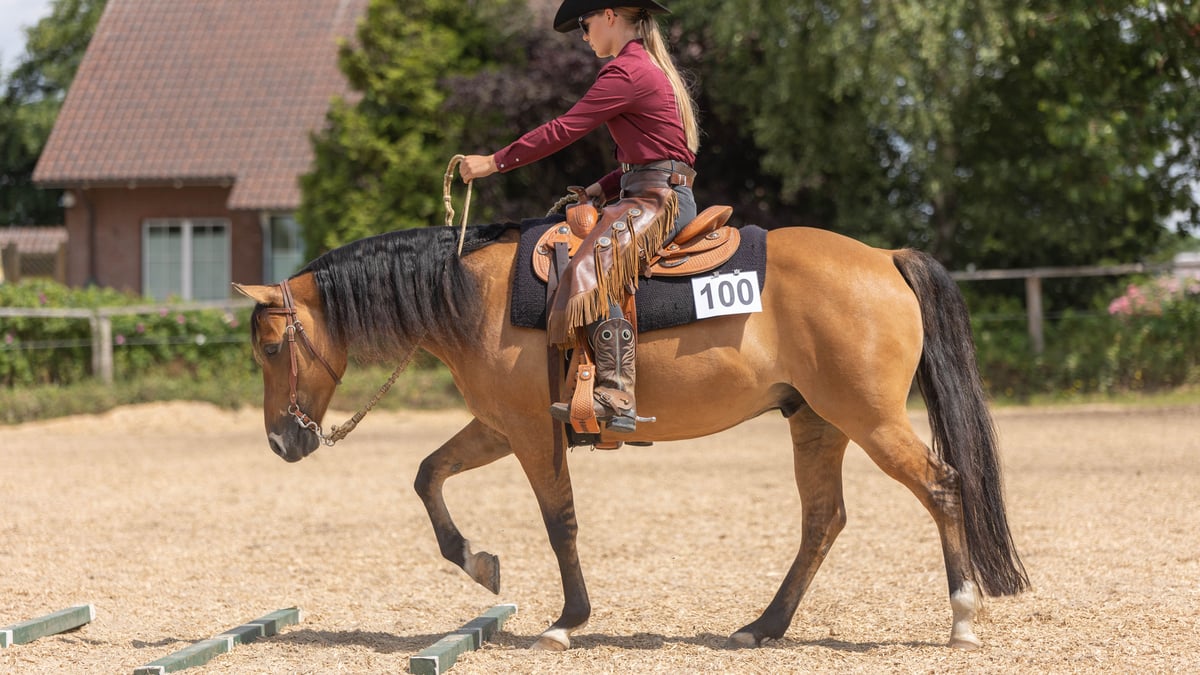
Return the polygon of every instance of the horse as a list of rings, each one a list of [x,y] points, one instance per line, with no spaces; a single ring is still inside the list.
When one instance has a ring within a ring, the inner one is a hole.
[[[932,516],[941,540],[952,616],[949,646],[971,650],[982,646],[973,626],[984,597],[1017,594],[1030,586],[1007,523],[995,429],[980,378],[965,300],[945,268],[928,255],[914,249],[882,250],[830,231],[797,227],[769,230],[761,312],[713,318],[641,334],[637,359],[639,408],[658,418],[619,440],[641,443],[684,440],[713,434],[770,411],[780,411],[790,428],[795,481],[802,502],[799,550],[775,595],[760,616],[730,635],[727,647],[758,647],[785,634],[805,592],[846,521],[841,462],[852,440],[888,475],[908,488]],[[577,526],[569,467],[551,417],[546,333],[512,326],[508,314],[518,232],[511,224],[472,225],[461,233],[446,227],[405,230],[369,237],[329,251],[280,285],[236,286],[257,303],[250,319],[253,352],[263,371],[265,428],[271,449],[289,463],[305,458],[325,439],[319,426],[348,361],[394,360],[423,348],[447,366],[473,420],[420,463],[414,486],[427,511],[442,555],[487,589],[499,593],[499,558],[485,551],[475,551],[456,526],[443,499],[443,484],[451,477],[514,454],[535,495],[559,569],[563,593],[562,613],[530,646],[535,649],[568,650],[572,633],[588,623],[591,607],[576,547]],[[905,408],[915,380],[926,402],[933,441],[927,446],[913,429]]]

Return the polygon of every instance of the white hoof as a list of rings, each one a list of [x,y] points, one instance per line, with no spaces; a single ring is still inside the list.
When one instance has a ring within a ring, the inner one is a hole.
[[[533,650],[556,651],[564,651],[570,648],[570,638],[568,633],[562,629],[551,629],[543,633],[536,642],[529,648]]]
[[[953,622],[949,647],[966,650],[975,650],[981,647],[982,643],[974,633],[973,624],[981,603],[981,597],[977,587],[972,581],[965,581],[959,591],[951,595],[951,605],[953,612]]]
[[[967,651],[973,651],[982,647],[982,642],[973,634],[962,636],[952,636],[949,645],[952,648],[961,649]]]
[[[758,642],[751,633],[745,632],[737,632],[730,636],[725,645],[727,649],[739,649],[756,648],[760,646]]]

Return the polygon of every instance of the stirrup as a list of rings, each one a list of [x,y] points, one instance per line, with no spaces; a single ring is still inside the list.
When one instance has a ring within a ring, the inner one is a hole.
[[[656,417],[647,417],[624,415],[616,415],[609,418],[607,424],[609,430],[619,433],[631,433],[636,430],[637,422],[650,423],[656,422]],[[552,404],[549,408],[550,415],[555,420],[569,425],[571,421],[569,403],[559,402]],[[606,415],[598,415],[598,421],[604,422]],[[604,405],[597,403],[602,407]]]

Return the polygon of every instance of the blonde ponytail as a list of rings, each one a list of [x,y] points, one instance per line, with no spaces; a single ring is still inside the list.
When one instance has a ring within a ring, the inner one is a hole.
[[[645,10],[637,8],[617,8],[616,12],[638,27],[638,34],[644,41],[645,49],[652,60],[667,77],[672,87],[680,120],[685,133],[688,147],[694,154],[699,148],[699,128],[695,113],[695,105],[689,90],[667,49],[666,44],[656,20]]]

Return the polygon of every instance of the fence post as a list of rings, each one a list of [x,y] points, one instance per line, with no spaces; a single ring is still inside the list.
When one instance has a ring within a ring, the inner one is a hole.
[[[1044,322],[1041,289],[1041,276],[1030,275],[1025,278],[1028,331],[1035,356],[1043,353],[1045,345],[1043,327]]]
[[[15,242],[0,248],[0,279],[14,284],[19,282],[21,278],[20,261],[20,254]]]
[[[60,243],[55,253],[54,276],[55,280],[59,283],[65,285],[67,284],[67,266],[68,262],[67,255],[67,242]]]
[[[112,326],[111,317],[96,313],[90,320],[92,332],[92,365],[93,375],[99,378],[105,385],[111,385],[113,381],[113,357]]]

